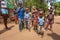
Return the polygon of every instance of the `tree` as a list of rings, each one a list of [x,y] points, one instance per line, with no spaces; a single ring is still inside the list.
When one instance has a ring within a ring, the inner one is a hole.
[[[25,7],[30,7],[31,9],[32,6],[36,6],[37,9],[42,8],[46,11],[47,9],[47,5],[45,0],[25,0]]]
[[[56,11],[56,14],[60,15],[60,2],[55,2],[57,3],[54,3]]]

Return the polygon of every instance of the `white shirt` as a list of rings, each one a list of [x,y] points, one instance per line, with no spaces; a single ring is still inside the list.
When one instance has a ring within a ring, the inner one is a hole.
[[[26,18],[28,22],[30,19],[30,15],[31,13],[30,12],[28,13],[25,12],[24,18]]]
[[[1,1],[1,7],[7,8],[5,7],[7,7],[7,3],[5,1]]]

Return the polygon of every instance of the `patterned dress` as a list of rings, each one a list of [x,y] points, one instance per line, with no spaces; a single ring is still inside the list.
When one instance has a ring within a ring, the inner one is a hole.
[[[34,25],[37,25],[38,23],[38,14],[36,12],[34,15],[34,19],[33,22],[34,20]]]

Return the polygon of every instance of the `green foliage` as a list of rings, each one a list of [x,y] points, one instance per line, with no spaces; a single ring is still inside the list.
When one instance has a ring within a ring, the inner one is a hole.
[[[8,3],[7,7],[10,9],[13,9],[14,7],[14,6],[13,2],[10,2],[10,0],[7,0],[7,5]]]
[[[56,9],[56,14],[60,15],[60,2],[58,2],[54,4]]]
[[[42,8],[46,11],[47,11],[47,7],[48,9],[47,4],[44,0],[25,0],[25,4],[24,2],[25,6],[26,7],[30,7],[31,9],[32,6],[36,6],[37,9]]]

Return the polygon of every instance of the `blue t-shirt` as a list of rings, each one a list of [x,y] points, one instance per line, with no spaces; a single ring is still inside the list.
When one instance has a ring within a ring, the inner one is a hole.
[[[38,20],[40,26],[43,26],[44,24],[44,18],[42,18],[38,17],[39,22]]]
[[[24,12],[25,12],[24,8],[20,8],[18,12],[18,18],[24,19]]]
[[[3,9],[3,7],[1,10],[2,14],[8,14],[8,10],[7,9]]]

